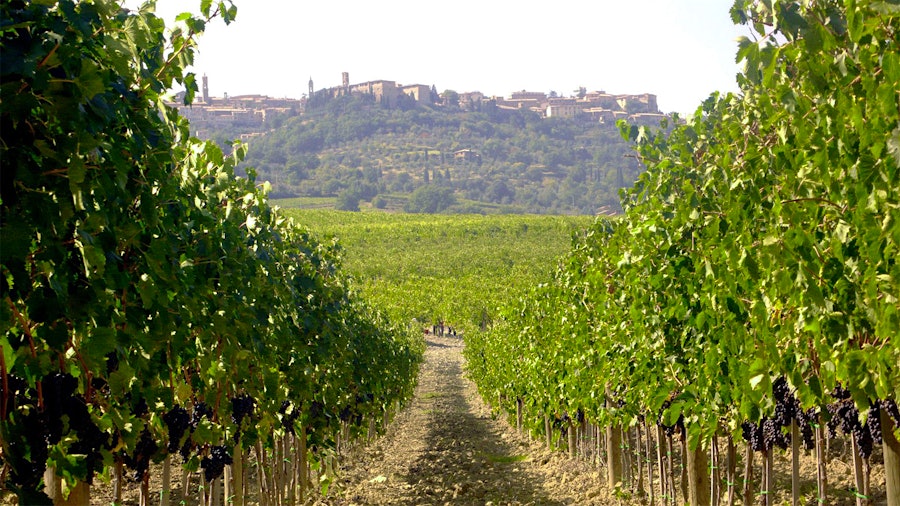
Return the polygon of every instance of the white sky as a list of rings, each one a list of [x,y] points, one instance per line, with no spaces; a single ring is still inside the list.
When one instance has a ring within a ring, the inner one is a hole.
[[[733,0],[562,0],[548,4],[506,0],[459,0],[436,2],[429,0],[236,0],[237,20],[228,26],[216,19],[200,39],[194,70],[198,75],[207,74],[211,96],[251,94],[298,98],[307,92],[310,76],[316,90],[341,85],[341,71],[349,72],[351,84],[380,79],[406,84],[435,85],[438,90],[479,91],[489,96],[508,96],[514,91],[524,90],[571,95],[578,87],[615,93],[656,93],[661,111],[690,113],[713,91],[736,91],[735,38],[747,30],[733,25],[727,12]],[[199,0],[158,0],[157,12],[169,25],[180,11],[199,11]]]

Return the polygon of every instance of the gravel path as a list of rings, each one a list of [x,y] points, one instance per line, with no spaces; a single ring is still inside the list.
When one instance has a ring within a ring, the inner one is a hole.
[[[397,417],[384,436],[346,456],[339,478],[327,500],[321,500],[316,504],[335,506],[368,505],[597,505],[614,503],[606,497],[599,472],[579,461],[570,460],[558,452],[548,452],[540,444],[519,436],[505,421],[493,418],[489,409],[481,400],[474,386],[464,375],[461,338],[428,336],[428,346],[414,399]]]

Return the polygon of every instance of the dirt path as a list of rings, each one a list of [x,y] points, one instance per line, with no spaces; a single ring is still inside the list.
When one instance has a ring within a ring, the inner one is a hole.
[[[590,505],[613,504],[605,496],[600,473],[581,462],[569,460],[559,453],[548,452],[539,444],[520,437],[505,421],[492,418],[489,408],[480,399],[473,384],[464,377],[461,338],[429,336],[426,354],[414,400],[398,416],[384,436],[345,458],[340,478],[328,499],[316,503],[322,505],[513,505]]]

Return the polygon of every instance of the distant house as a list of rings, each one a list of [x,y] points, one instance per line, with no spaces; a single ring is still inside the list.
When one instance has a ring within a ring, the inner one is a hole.
[[[461,161],[477,161],[481,159],[481,155],[477,152],[470,149],[462,149],[454,152],[454,159]]]
[[[389,107],[395,107],[397,98],[401,92],[396,83],[392,81],[379,80],[362,83],[349,86],[349,90],[351,94],[366,94],[373,95],[376,101],[384,104]],[[340,94],[340,88],[338,88],[335,95]]]
[[[579,106],[574,98],[551,98],[547,106],[545,113],[547,117],[573,118],[582,111],[582,107]]]
[[[405,94],[413,98],[419,104],[427,104],[431,103],[431,87],[419,84],[410,85],[400,86],[400,91]]]

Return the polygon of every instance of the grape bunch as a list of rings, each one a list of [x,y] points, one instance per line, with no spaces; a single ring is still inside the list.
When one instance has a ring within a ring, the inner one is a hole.
[[[212,411],[206,403],[202,402],[199,402],[194,405],[190,423],[193,431],[204,417],[210,420],[212,420],[213,415]]]
[[[7,438],[8,452],[3,456],[10,468],[9,482],[18,486],[25,490],[37,490],[46,468],[46,462],[48,455],[48,447],[46,440],[49,434],[49,430],[46,424],[46,418],[36,410],[29,410],[21,415],[19,423],[9,425],[9,431],[3,434]],[[7,482],[1,485],[7,486]]]
[[[895,428],[900,428],[900,411],[897,404],[894,400],[887,399],[880,402],[880,406],[887,414],[892,420]]]
[[[54,373],[41,379],[44,403],[44,413],[48,434],[48,445],[55,445],[62,439],[64,429],[63,417],[71,407],[70,402],[78,386],[77,379],[66,373]]]
[[[231,417],[234,424],[240,427],[244,418],[252,415],[255,408],[255,400],[247,394],[242,394],[231,399],[232,409],[232,415]]]
[[[203,418],[212,419],[213,415],[212,411],[204,402],[198,402],[194,404],[189,423],[190,433],[180,448],[179,452],[182,457],[183,462],[187,462],[189,460],[191,452],[194,446],[191,436],[199,425]]]
[[[774,418],[765,418],[762,423],[763,443],[766,450],[770,450],[775,447],[781,448],[783,450],[787,448],[791,442],[790,434],[786,433],[782,430],[782,420],[777,420]]]
[[[764,451],[763,436],[761,428],[762,424],[758,424],[748,421],[744,421],[741,425],[743,439],[748,443],[752,451],[760,452],[759,451]]]
[[[798,409],[796,415],[798,426],[804,445],[807,450],[811,450],[815,448],[814,427],[817,422],[818,414],[816,408],[811,408],[807,410]]]
[[[839,400],[831,404],[827,405],[827,410],[830,415],[830,418],[827,424],[830,439],[837,437],[837,429],[840,428],[841,432],[848,435],[854,433],[856,429],[860,425],[858,416],[859,414],[852,400],[848,397]]]
[[[166,425],[168,430],[169,440],[167,448],[169,453],[173,453],[179,450],[183,436],[190,426],[190,416],[183,407],[176,405],[165,414],[163,416],[163,420]]]
[[[853,437],[858,449],[859,456],[864,459],[868,459],[871,455],[876,441],[875,436],[880,440],[882,436],[880,422],[879,402],[874,403],[868,412],[866,424],[860,422],[860,414],[846,390],[838,386],[832,395],[836,394],[837,401],[827,406],[831,418],[828,422],[829,437],[836,437],[838,427],[843,434]]]
[[[132,478],[136,483],[142,481],[149,468],[150,462],[159,449],[150,431],[145,428],[142,432],[134,451],[131,456],[127,456],[125,462],[128,467],[134,471]]]
[[[78,380],[68,373],[53,373],[43,378],[41,383],[44,397],[44,410],[41,415],[43,419],[42,425],[46,430],[46,444],[53,445],[59,443],[63,436],[78,436],[67,451],[72,454],[85,455],[85,463],[88,471],[86,482],[91,483],[95,473],[102,471],[103,467],[102,450],[110,448],[108,435],[99,429],[92,418],[84,398],[76,392],[78,388]]]
[[[232,457],[229,455],[225,446],[212,446],[210,450],[209,456],[203,458],[201,462],[201,467],[204,471],[204,475],[207,483],[221,476],[223,473],[225,465],[231,465],[233,461]]]

